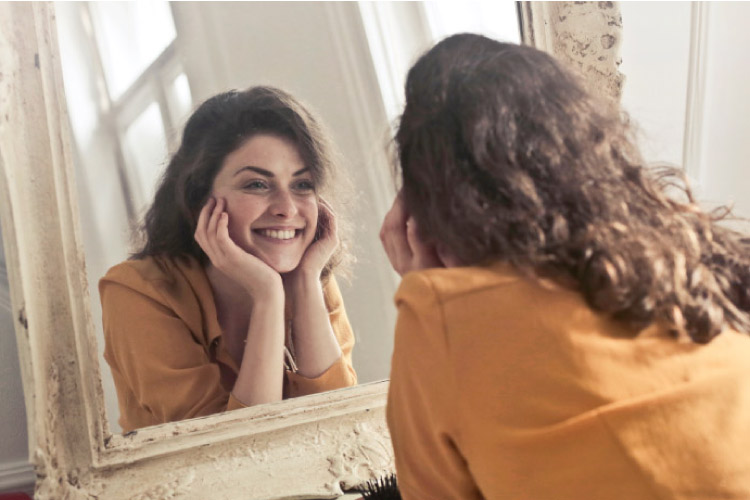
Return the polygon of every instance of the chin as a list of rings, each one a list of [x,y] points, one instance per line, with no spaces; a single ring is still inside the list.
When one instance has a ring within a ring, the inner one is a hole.
[[[297,269],[301,259],[297,259],[292,261],[272,261],[264,260],[264,262],[277,272],[280,274],[286,274],[291,272]]]
[[[298,266],[296,265],[294,266],[282,266],[284,267],[278,266],[272,266],[274,270],[275,270],[280,274],[287,274],[292,272],[296,270]]]

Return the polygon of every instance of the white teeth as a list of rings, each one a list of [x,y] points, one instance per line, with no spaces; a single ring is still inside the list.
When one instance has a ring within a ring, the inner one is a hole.
[[[295,230],[279,230],[265,229],[260,232],[265,236],[270,237],[275,239],[286,240],[292,239],[295,235]]]

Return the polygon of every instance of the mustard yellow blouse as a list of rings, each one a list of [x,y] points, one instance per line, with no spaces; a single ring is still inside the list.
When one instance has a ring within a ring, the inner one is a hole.
[[[147,258],[127,261],[111,268],[99,284],[102,305],[105,343],[104,356],[110,366],[117,391],[121,415],[119,421],[123,431],[235,409],[243,407],[242,403],[230,396],[239,368],[226,350],[216,312],[213,294],[203,267],[194,258],[178,259]],[[324,296],[332,327],[343,353],[341,358],[317,378],[309,379],[286,369],[284,384],[284,398],[295,397],[356,385],[356,377],[351,358],[354,338],[335,279],[331,278],[324,288]]]
[[[551,283],[526,279],[504,264],[487,267],[436,269],[406,274],[396,294],[398,317],[387,410],[388,425],[392,436],[399,485],[404,500],[512,499],[517,500],[750,499],[750,336],[727,330],[705,346],[675,339],[663,328],[654,324],[634,337],[619,324],[589,308],[579,294]]]

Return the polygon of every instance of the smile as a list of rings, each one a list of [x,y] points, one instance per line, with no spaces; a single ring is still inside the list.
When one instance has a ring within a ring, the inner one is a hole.
[[[255,230],[259,234],[268,238],[279,240],[290,240],[294,238],[297,234],[302,232],[302,230],[289,229],[285,230],[265,229]]]

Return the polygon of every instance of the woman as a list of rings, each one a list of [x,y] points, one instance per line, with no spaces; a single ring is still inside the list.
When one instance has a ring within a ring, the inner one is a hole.
[[[339,243],[337,217],[322,195],[332,199],[335,163],[326,136],[312,115],[290,95],[274,88],[257,87],[241,92],[233,91],[217,95],[203,103],[187,121],[180,147],[172,157],[143,224],[145,244],[131,259],[110,269],[100,283],[105,339],[105,357],[112,370],[121,412],[120,423],[124,431],[155,424],[194,417],[354,385],[357,379],[350,360],[354,339],[332,271],[344,255]]]
[[[677,193],[675,174],[648,172],[618,111],[596,101],[572,75],[547,54],[528,47],[505,44],[466,33],[445,39],[421,57],[408,73],[405,108],[396,137],[403,187],[380,232],[394,268],[404,276],[395,298],[399,310],[387,411],[403,499],[563,499],[750,498],[750,274],[748,241],[721,226],[694,203],[687,188],[682,202],[666,195]]]

